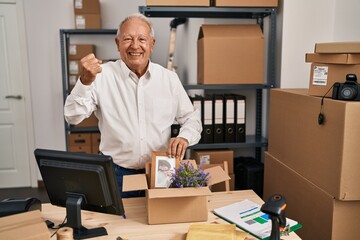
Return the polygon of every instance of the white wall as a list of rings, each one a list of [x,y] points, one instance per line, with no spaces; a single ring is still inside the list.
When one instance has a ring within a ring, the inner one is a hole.
[[[308,88],[310,75],[310,63],[305,63],[305,54],[314,51],[315,43],[320,42],[343,41],[360,41],[360,0],[303,0],[299,1],[287,0],[282,0],[281,14],[282,20],[282,35],[280,38],[281,43],[280,47],[281,57],[279,67],[280,77],[280,88]]]

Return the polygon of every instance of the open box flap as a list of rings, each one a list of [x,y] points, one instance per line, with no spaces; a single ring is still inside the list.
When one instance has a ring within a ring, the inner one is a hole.
[[[145,174],[136,174],[132,175],[127,175],[123,176],[123,192],[139,190],[143,190],[148,189],[147,181],[146,176]]]
[[[208,181],[208,186],[211,186],[218,183],[223,182],[230,179],[230,178],[226,172],[219,166],[215,166],[217,167],[213,167],[205,169],[204,172],[209,172],[209,175],[210,177]]]

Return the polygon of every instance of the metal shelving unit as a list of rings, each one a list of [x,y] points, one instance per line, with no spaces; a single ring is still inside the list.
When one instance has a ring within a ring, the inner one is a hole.
[[[235,7],[231,8],[225,7],[157,7],[139,6],[139,11],[147,17],[160,18],[174,18],[178,17],[187,18],[221,18],[256,19],[263,30],[264,18],[269,16],[269,37],[268,48],[267,83],[263,85],[259,84],[254,84],[208,85],[184,85],[185,89],[220,90],[234,90],[243,89],[256,91],[256,106],[255,135],[250,136],[246,135],[246,142],[242,143],[200,144],[190,147],[192,149],[210,149],[233,148],[255,148],[255,159],[260,160],[262,156],[262,149],[267,147],[267,139],[262,136],[263,112],[263,91],[275,87],[275,72],[276,20],[277,8],[239,8]]]
[[[89,29],[60,29],[60,40],[61,54],[62,74],[63,96],[63,102],[65,103],[66,98],[69,93],[69,89],[68,80],[69,72],[68,59],[67,55],[70,43],[70,39],[72,36],[81,35],[116,35],[117,29],[93,29],[95,30]],[[65,128],[65,132],[66,146],[68,149],[68,134],[73,133],[95,133],[99,132],[99,129],[94,127],[78,128],[72,126],[65,121],[64,122]]]

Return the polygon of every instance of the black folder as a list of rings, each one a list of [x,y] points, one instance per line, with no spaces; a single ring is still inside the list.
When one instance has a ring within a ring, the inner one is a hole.
[[[204,131],[203,138],[203,143],[212,143],[214,142],[213,125],[213,97],[210,95],[206,94],[203,102],[204,103],[203,108],[204,114],[203,133]]]
[[[175,123],[171,125],[171,138],[177,137],[180,131],[180,124],[176,123]]]
[[[202,133],[201,134],[201,138],[199,142],[199,143],[203,143],[204,141],[204,116],[203,105],[204,105],[203,101],[203,97],[200,95],[196,94],[194,97],[190,97],[191,101],[193,104],[194,108],[195,108],[199,109],[201,117],[201,121],[203,129]]]
[[[213,116],[214,136],[214,143],[223,143],[224,141],[224,128],[223,109],[223,95],[219,94],[214,94],[213,97]]]
[[[238,142],[245,142],[246,140],[246,97],[242,95],[236,94],[234,95],[235,99],[235,141]]]
[[[226,143],[230,143],[235,142],[235,96],[231,94],[225,94],[224,97],[224,140]]]

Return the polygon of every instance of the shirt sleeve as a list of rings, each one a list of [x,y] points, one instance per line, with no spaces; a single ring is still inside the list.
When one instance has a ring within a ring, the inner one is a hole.
[[[85,85],[81,83],[80,79],[79,79],[71,92],[67,97],[64,106],[64,116],[66,121],[70,124],[74,124],[74,125],[78,124],[84,120],[84,119],[89,117],[96,108],[96,104],[92,93],[94,87],[93,84],[89,85]]]

